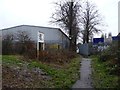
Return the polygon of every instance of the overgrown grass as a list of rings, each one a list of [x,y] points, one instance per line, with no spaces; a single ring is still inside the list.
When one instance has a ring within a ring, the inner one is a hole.
[[[19,66],[24,63],[26,62],[24,62],[18,58],[20,56],[12,55],[2,55],[2,64],[11,66],[12,65],[16,65],[17,66],[18,65]]]
[[[28,68],[31,69],[36,67],[41,69],[45,72],[52,77],[52,80],[47,82],[48,85],[49,83],[51,84],[46,86],[48,86],[58,88],[62,88],[60,87],[65,88],[71,88],[72,86],[79,77],[79,73],[80,61],[80,56],[78,56],[78,57],[71,60],[71,62],[67,63],[68,64],[62,66],[62,68],[55,68],[54,66],[46,64],[36,60],[32,60],[31,62],[27,62],[28,64]],[[25,63],[26,62],[19,59],[18,60],[18,56],[10,55],[3,55],[2,60],[3,60],[3,64],[10,65],[14,65],[18,66],[16,65],[20,66],[20,65]],[[50,86],[51,85],[53,86]]]
[[[97,56],[93,56],[92,59],[92,63],[93,73],[92,71],[93,84],[95,88],[117,88],[118,86],[118,77],[114,75],[110,75],[108,69],[107,68],[109,67],[106,67],[106,62],[101,62],[98,58]]]
[[[80,58],[76,58],[72,60],[71,63],[70,63],[63,68],[59,69],[61,68],[58,69],[44,64],[39,62],[33,62],[28,65],[31,67],[37,67],[41,68],[51,76],[53,77],[53,80],[55,87],[59,87],[57,88],[62,87],[71,87],[74,83],[79,77],[79,73],[78,73],[80,65]]]

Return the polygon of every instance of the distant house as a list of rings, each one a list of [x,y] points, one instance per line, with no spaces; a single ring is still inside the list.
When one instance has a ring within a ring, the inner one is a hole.
[[[116,36],[108,36],[108,38],[93,38],[93,45],[96,44],[102,43],[107,44],[113,43],[111,42],[113,41],[120,40],[120,33]]]
[[[105,43],[104,42],[104,38],[93,38],[93,44]]]
[[[120,34],[119,34],[116,36],[109,35],[108,38],[93,38],[93,50],[91,50],[95,52],[95,50],[100,51],[102,51],[108,48],[110,44],[112,44],[113,41],[117,41],[120,40],[120,35],[119,37]]]
[[[23,32],[23,31],[27,32],[32,41],[34,41],[36,44],[38,41],[38,32],[42,32],[44,35],[44,41],[45,45],[49,45],[47,44],[51,45],[55,45],[55,44],[63,48],[68,48],[69,46],[69,42],[70,42],[68,37],[62,30],[58,28],[44,27],[39,26],[25,25],[19,25],[21,26],[9,27],[11,28],[2,29],[2,37],[3,37],[8,34],[12,34],[16,35],[19,31]]]

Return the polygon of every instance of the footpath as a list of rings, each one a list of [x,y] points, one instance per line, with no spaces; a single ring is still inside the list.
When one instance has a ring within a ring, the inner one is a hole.
[[[90,89],[94,88],[92,86],[91,71],[91,59],[87,58],[82,58],[80,70],[80,80],[79,80],[74,84],[72,88],[74,89],[75,88],[92,88]]]

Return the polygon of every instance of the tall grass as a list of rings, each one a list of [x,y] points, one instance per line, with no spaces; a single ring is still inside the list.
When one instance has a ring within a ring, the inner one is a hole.
[[[71,62],[64,64],[66,65],[61,65],[62,68],[57,68],[51,65],[35,60],[32,60],[28,62],[26,61],[20,60],[22,59],[17,57],[19,56],[11,55],[3,55],[3,64],[9,66],[13,66],[11,65],[18,66],[22,66],[21,64],[27,63],[28,66],[26,66],[30,69],[36,68],[36,67],[41,69],[45,72],[48,73],[46,74],[52,77],[52,80],[51,80],[47,82],[45,83],[47,84],[51,84],[46,86],[48,86],[56,88],[71,88],[72,86],[79,77],[79,73],[80,61],[80,56],[78,56],[78,57],[71,60]],[[51,85],[53,86],[50,86]]]
[[[93,84],[95,88],[117,88],[118,86],[118,76],[110,74],[110,73],[107,66],[106,67],[106,62],[103,62],[98,59],[98,57],[94,56],[96,57],[92,57],[92,65],[93,71],[92,72]]]

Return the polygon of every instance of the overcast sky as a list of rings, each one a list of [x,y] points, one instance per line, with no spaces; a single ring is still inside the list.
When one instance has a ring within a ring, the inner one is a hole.
[[[11,27],[19,25],[31,25],[42,26],[57,27],[52,25],[48,22],[51,20],[50,18],[52,14],[54,11],[54,7],[53,2],[59,0],[0,0],[0,29]],[[103,17],[103,19],[106,25],[106,27],[104,27],[104,33],[107,33],[112,32],[112,35],[117,35],[118,31],[118,1],[120,1],[120,0],[91,0],[92,2],[96,4],[99,10],[99,11]],[[94,36],[96,37],[99,35]]]

